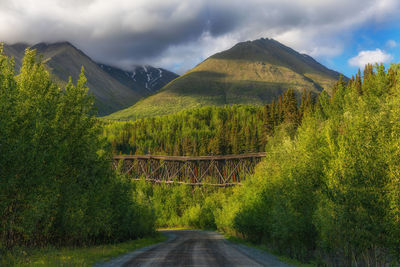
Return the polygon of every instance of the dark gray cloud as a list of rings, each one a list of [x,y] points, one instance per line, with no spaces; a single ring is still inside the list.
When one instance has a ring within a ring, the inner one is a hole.
[[[368,23],[385,23],[399,13],[400,5],[398,0],[298,0],[248,0],[244,1],[232,0],[112,0],[0,0],[0,39],[8,43],[23,42],[34,43],[41,42],[70,41],[96,60],[128,69],[135,64],[151,64],[182,72],[193,66],[211,54],[230,47],[237,42],[264,37],[273,37],[296,49],[318,57],[326,57],[338,55],[343,51],[347,39],[351,39],[351,32]]]

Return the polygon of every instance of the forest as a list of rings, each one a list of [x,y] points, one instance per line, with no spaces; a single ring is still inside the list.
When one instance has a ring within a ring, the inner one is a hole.
[[[135,154],[142,155],[146,154],[163,155],[193,156],[239,154],[264,151],[268,139],[273,136],[275,127],[283,123],[290,123],[296,127],[299,125],[304,114],[312,110],[316,98],[309,92],[304,91],[301,96],[297,96],[293,90],[288,90],[274,102],[265,106],[233,105],[222,107],[210,106],[194,109],[185,110],[174,114],[136,120],[132,122],[104,121],[103,130],[103,136],[111,143],[114,154]]]

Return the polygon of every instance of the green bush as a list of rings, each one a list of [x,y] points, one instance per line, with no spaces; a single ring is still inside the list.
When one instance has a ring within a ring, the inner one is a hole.
[[[110,163],[111,158],[110,147],[100,135],[101,129],[94,115],[93,98],[89,95],[83,70],[76,86],[69,82],[64,89],[60,89],[51,79],[43,64],[37,62],[35,51],[27,50],[19,75],[15,76],[13,61],[4,56],[0,50],[0,242],[2,247],[7,249],[14,246],[43,246],[49,244],[78,245],[113,241],[135,238],[154,231],[154,217],[147,206],[135,201],[132,197],[133,187],[128,181],[118,178],[112,170]]]

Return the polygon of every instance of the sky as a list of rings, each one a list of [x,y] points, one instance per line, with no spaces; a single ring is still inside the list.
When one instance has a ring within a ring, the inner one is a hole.
[[[29,43],[69,41],[96,61],[129,70],[133,69],[135,65],[150,65],[167,69],[182,74],[213,54],[229,48],[239,42],[264,38],[272,38],[302,53],[308,54],[326,66],[350,77],[367,63],[381,62],[387,64],[400,61],[400,0],[133,0],[0,0],[0,41],[10,44],[21,42]]]

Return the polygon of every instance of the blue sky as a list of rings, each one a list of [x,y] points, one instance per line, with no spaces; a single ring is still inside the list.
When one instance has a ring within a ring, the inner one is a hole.
[[[350,77],[358,71],[358,66],[349,65],[349,59],[356,57],[363,51],[376,51],[376,49],[380,49],[385,54],[389,55],[390,60],[388,60],[384,66],[389,67],[391,63],[400,63],[400,19],[394,19],[380,25],[372,24],[368,24],[359,28],[352,33],[342,53],[336,56],[330,58],[326,57],[317,58],[320,62],[330,68],[341,72],[346,76]]]
[[[354,74],[363,63],[373,61],[400,62],[400,19],[400,0],[224,0],[112,0],[0,0],[0,40],[9,43],[24,42],[30,44],[41,42],[69,41],[98,62],[115,66],[131,71],[137,65],[151,65],[168,69],[182,74],[213,54],[229,48],[239,42],[264,38],[273,38],[302,53],[308,54],[330,68],[342,72],[347,76]],[[387,42],[392,39],[390,47]]]

